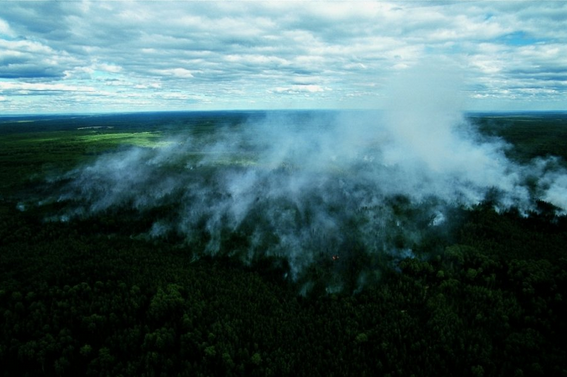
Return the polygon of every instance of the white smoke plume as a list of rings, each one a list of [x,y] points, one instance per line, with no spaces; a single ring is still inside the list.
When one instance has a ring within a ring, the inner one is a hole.
[[[148,234],[157,238],[172,233],[180,235],[206,255],[224,254],[249,262],[265,256],[285,259],[289,264],[292,279],[299,279],[312,264],[338,260],[356,264],[353,259],[362,257],[369,266],[377,265],[384,255],[412,255],[429,232],[443,232],[449,209],[479,204],[490,194],[496,194],[498,209],[515,207],[524,212],[534,209],[536,200],[546,201],[567,212],[567,174],[556,160],[538,160],[527,166],[510,161],[505,154],[508,145],[501,141],[482,137],[462,115],[458,75],[441,74],[432,69],[422,67],[393,80],[388,90],[388,106],[384,112],[271,112],[263,119],[232,126],[213,126],[203,135],[181,134],[171,138],[167,146],[156,148],[134,148],[101,156],[96,162],[69,172],[59,200],[68,201],[71,209],[64,216],[85,216],[120,207],[142,210],[163,207],[171,209],[156,219]],[[363,279],[370,274],[367,268],[357,279]],[[535,176],[538,184],[530,186]],[[333,287],[342,286],[337,280]]]

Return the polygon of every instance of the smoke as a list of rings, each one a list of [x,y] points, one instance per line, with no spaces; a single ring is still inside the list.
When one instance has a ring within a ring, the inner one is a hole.
[[[352,288],[379,276],[378,268],[385,258],[400,258],[422,252],[427,239],[448,234],[452,210],[479,204],[490,194],[499,210],[514,207],[524,212],[534,209],[536,200],[546,201],[567,212],[567,175],[556,159],[538,160],[528,165],[520,165],[507,159],[504,152],[510,147],[502,141],[482,137],[462,115],[459,80],[455,73],[441,75],[434,69],[422,67],[393,80],[388,88],[388,107],[382,112],[271,112],[263,118],[228,126],[211,125],[199,132],[181,132],[157,148],[133,148],[103,155],[92,163],[69,172],[60,182],[65,182],[57,199],[68,203],[64,218],[88,216],[117,208],[135,209],[143,213],[165,207],[167,211],[157,211],[147,235],[158,238],[176,233],[192,246],[196,255],[227,255],[251,264],[261,258],[271,257],[288,262],[290,279],[301,280],[320,266],[326,267],[318,272],[327,282],[329,292],[343,289],[345,270],[354,274]],[[302,289],[312,287],[307,282]]]
[[[501,141],[493,140],[484,140],[464,118],[462,108],[464,101],[462,82],[459,73],[447,65],[437,66],[426,64],[413,69],[391,82],[387,92],[390,94],[385,115],[384,125],[391,136],[391,143],[385,147],[384,161],[387,165],[396,166],[405,187],[410,189],[403,194],[417,198],[425,196],[438,196],[451,203],[472,204],[483,200],[488,189],[495,189],[503,194],[502,203],[505,207],[515,205],[525,209],[530,206],[528,192],[523,182],[519,167],[509,162],[504,153],[508,146]]]

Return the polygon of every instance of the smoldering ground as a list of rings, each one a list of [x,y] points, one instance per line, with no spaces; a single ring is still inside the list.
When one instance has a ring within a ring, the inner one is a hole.
[[[144,234],[151,237],[166,237],[174,233],[192,247],[196,257],[221,255],[236,258],[248,264],[266,257],[287,261],[291,280],[303,279],[313,266],[326,265],[329,291],[343,289],[343,269],[356,277],[357,284],[376,277],[383,260],[428,253],[433,238],[449,239],[455,211],[483,202],[489,196],[498,210],[514,207],[523,213],[534,210],[537,199],[556,205],[558,212],[566,211],[567,174],[555,159],[539,160],[525,166],[509,160],[504,153],[510,146],[500,140],[483,138],[463,116],[453,88],[446,86],[447,80],[432,75],[421,80],[408,95],[402,82],[390,90],[392,105],[384,112],[357,112],[309,113],[271,112],[263,118],[230,126],[210,125],[208,131],[197,136],[182,132],[167,139],[164,147],[133,148],[103,155],[91,164],[77,168],[59,179],[57,199],[68,204],[62,214],[65,218],[94,216],[103,211],[127,208],[144,213],[157,208],[168,208],[158,214]]]

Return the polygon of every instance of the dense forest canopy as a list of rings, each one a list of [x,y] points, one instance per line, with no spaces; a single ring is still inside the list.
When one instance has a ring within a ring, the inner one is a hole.
[[[3,375],[383,375],[397,376],[420,375],[567,375],[565,294],[567,286],[565,174],[567,115],[559,113],[470,114],[431,136],[431,149],[388,126],[373,128],[384,119],[375,112],[224,112],[2,117],[0,123],[0,363]],[[408,134],[422,136],[430,132],[407,127]]]

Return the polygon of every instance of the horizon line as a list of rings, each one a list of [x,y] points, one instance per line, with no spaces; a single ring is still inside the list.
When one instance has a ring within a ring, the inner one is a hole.
[[[239,113],[252,112],[258,113],[265,112],[383,112],[388,110],[383,109],[339,108],[322,108],[288,109],[275,108],[271,109],[209,109],[161,110],[143,110],[121,111],[71,112],[8,113],[0,114],[0,118],[21,117],[56,116],[86,116],[109,115],[125,115],[144,114],[167,113],[204,113],[227,112]],[[465,110],[461,111],[464,115],[487,114],[541,114],[545,113],[550,114],[567,114],[567,110],[553,110]]]

